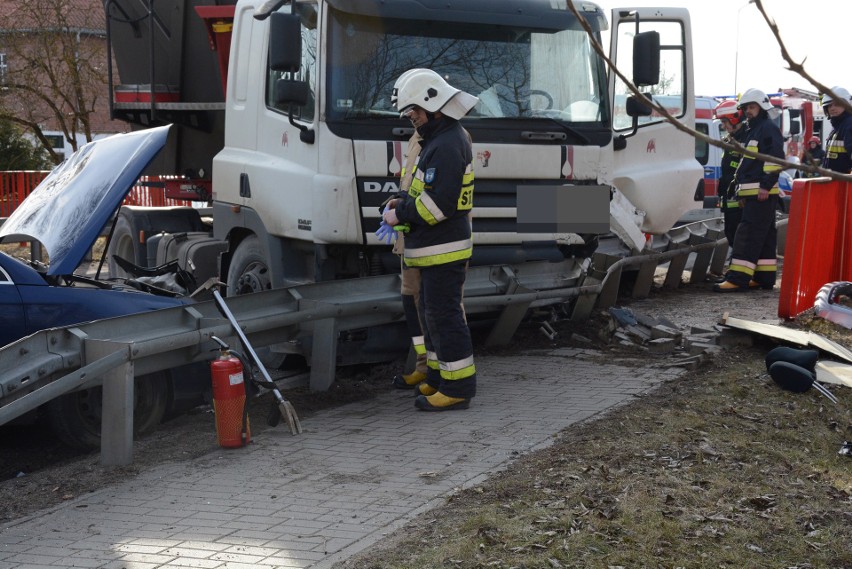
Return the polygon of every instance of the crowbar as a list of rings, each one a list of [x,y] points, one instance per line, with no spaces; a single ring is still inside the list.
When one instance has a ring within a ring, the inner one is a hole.
[[[285,418],[293,435],[300,434],[302,429],[297,413],[291,403],[285,399],[278,389],[240,327],[218,290],[213,289],[213,294],[220,312],[229,320],[237,335],[243,347],[262,374],[266,383],[262,385],[272,391],[277,401],[277,412],[271,413],[267,418],[267,423],[273,427],[277,425],[281,417]]]

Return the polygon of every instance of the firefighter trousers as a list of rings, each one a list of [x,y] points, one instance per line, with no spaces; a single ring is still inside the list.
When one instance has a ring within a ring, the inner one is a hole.
[[[466,274],[466,261],[420,268],[421,281],[419,309],[423,328],[428,370],[426,380],[429,385],[448,397],[471,398],[476,394],[476,378],[471,337],[462,305],[463,288]]]
[[[742,209],[736,201],[732,203],[736,205],[730,205],[724,202],[723,201],[722,208],[724,227],[724,231],[729,247],[733,247],[736,231],[741,220],[742,216]]]
[[[725,279],[735,285],[746,287],[752,279],[764,288],[771,288],[775,284],[777,268],[777,237],[775,217],[778,197],[771,194],[766,201],[759,201],[754,197],[746,198],[742,213],[742,218],[736,231],[731,262]]]

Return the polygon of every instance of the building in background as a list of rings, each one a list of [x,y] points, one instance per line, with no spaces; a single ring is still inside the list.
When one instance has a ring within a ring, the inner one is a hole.
[[[109,120],[106,35],[102,0],[0,0],[0,118],[8,118],[21,127],[29,138],[47,149],[56,164],[87,141],[129,129],[126,122]]]

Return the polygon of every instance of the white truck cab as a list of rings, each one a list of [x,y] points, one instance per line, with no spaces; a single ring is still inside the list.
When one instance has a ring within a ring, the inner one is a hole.
[[[373,234],[379,225],[379,205],[397,189],[403,148],[414,130],[390,104],[394,80],[407,69],[425,67],[438,71],[452,85],[480,98],[480,103],[461,121],[474,143],[473,264],[498,264],[588,256],[594,248],[597,234],[613,231],[632,249],[643,249],[649,235],[665,233],[702,196],[702,171],[694,156],[692,139],[638,102],[593,46],[612,25],[610,53],[622,72],[649,95],[666,97],[673,116],[692,127],[695,119],[690,19],[686,8],[649,8],[614,10],[610,19],[592,2],[525,0],[467,0],[456,4],[437,0],[300,0],[271,2],[240,0],[231,6],[202,7],[186,1],[183,19],[159,6],[150,8],[148,26],[138,4],[127,0],[111,0],[106,4],[121,7],[122,22],[137,17],[136,27],[114,24],[113,43],[122,83],[153,85],[176,83],[181,101],[150,105],[158,113],[126,114],[136,124],[149,124],[196,108],[220,88],[216,76],[205,91],[200,84],[203,52],[190,50],[192,9],[205,17],[211,46],[230,50],[227,58],[220,53],[223,105],[211,111],[203,122],[213,136],[193,134],[191,121],[177,121],[179,142],[167,163],[177,172],[211,175],[212,237],[223,246],[216,270],[232,294],[313,281],[359,277],[399,270],[399,261]],[[171,52],[160,42],[162,77],[150,75],[144,39],[175,44]],[[182,36],[157,35],[164,22],[188,31]],[[127,215],[126,234],[134,237],[136,213]]]

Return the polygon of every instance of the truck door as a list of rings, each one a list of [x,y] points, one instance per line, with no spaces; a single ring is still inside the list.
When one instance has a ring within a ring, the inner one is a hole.
[[[613,111],[614,154],[613,161],[613,183],[637,209],[646,213],[641,229],[647,233],[662,233],[669,230],[685,211],[701,206],[702,195],[696,195],[704,171],[695,158],[695,145],[691,136],[677,129],[656,112],[638,118],[638,124],[627,112],[628,98],[633,95],[623,80],[610,70],[609,85]],[[693,129],[695,122],[695,104],[691,47],[690,15],[686,9],[672,8],[647,8],[643,9],[616,9],[612,11],[611,56],[618,69],[630,80],[634,77],[634,38],[644,32],[658,32],[660,53],[659,80],[654,84],[640,86],[640,90],[666,109],[674,118]]]

